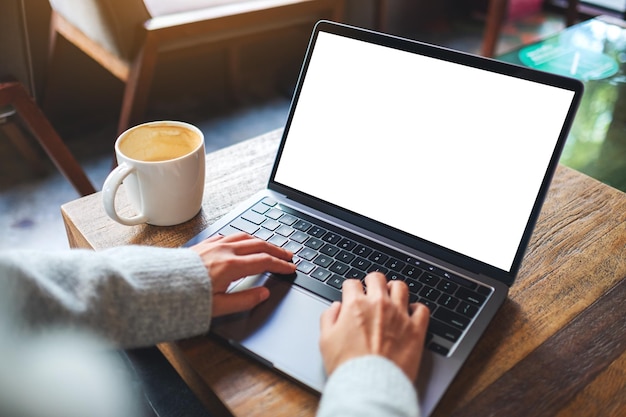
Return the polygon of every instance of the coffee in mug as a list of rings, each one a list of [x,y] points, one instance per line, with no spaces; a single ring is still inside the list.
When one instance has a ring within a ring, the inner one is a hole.
[[[160,226],[168,226],[182,223],[194,217],[201,209],[204,188],[205,162],[204,136],[197,127],[183,122],[171,121],[160,121],[142,124],[129,129],[120,135],[115,144],[115,148],[118,165],[108,176],[103,187],[103,199],[105,210],[112,219],[124,225],[135,225],[143,223]],[[122,182],[128,198],[137,215],[128,217],[116,212],[115,199]]]

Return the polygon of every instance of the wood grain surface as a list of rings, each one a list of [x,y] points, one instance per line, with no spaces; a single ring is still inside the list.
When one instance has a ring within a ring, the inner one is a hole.
[[[435,412],[435,416],[626,416],[626,214],[626,195],[621,192],[566,167],[559,166],[543,207],[517,279],[510,291],[510,296],[486,331]],[[103,211],[100,193],[61,206],[71,247],[98,249],[129,244],[141,244],[171,247],[180,246],[239,202],[266,184],[280,136],[279,130],[207,155],[206,191],[201,213],[185,224],[173,227],[121,226],[109,219]],[[176,365],[182,374],[187,366],[201,376],[187,382],[200,396],[207,383],[237,416],[312,416],[316,409],[319,397],[206,336],[159,346],[166,356],[177,357]],[[129,210],[127,202],[120,198],[120,209]]]

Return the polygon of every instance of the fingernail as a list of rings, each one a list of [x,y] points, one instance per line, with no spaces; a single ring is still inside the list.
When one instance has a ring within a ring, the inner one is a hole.
[[[264,301],[269,298],[270,292],[266,287],[260,287],[261,289],[259,292],[259,298],[260,302]]]

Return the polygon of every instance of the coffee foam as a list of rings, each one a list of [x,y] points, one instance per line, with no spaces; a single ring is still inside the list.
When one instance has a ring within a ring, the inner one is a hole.
[[[129,158],[136,160],[152,162],[170,160],[184,156],[194,151],[199,146],[201,139],[197,132],[183,126],[163,124],[164,125],[151,125],[141,126],[130,131],[126,135],[119,143],[119,148],[122,153]]]

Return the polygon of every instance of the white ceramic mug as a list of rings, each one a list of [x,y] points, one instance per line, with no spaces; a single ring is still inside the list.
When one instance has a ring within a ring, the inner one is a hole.
[[[198,128],[187,123],[174,121],[156,121],[142,124],[131,128],[122,133],[116,140],[115,149],[118,165],[109,175],[104,183],[102,192],[105,211],[116,222],[126,225],[135,225],[145,223],[158,226],[169,226],[182,223],[194,217],[201,209],[204,188],[205,170],[205,156],[204,135]],[[137,215],[130,217],[123,216],[116,210],[115,199],[122,181],[128,198]]]

